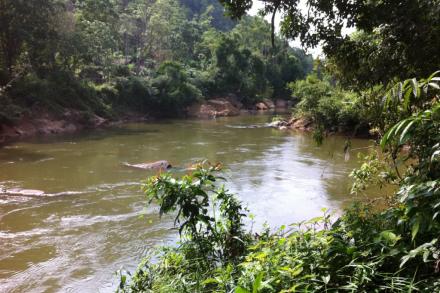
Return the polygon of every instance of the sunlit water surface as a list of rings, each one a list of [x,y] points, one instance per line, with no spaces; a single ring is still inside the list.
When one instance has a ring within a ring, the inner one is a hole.
[[[159,219],[156,206],[147,207],[140,183],[153,172],[128,168],[123,163],[137,163],[168,159],[176,168],[175,173],[196,161],[204,159],[221,162],[226,166],[227,187],[237,194],[255,216],[254,229],[259,229],[266,222],[273,227],[300,221],[319,215],[324,207],[337,211],[353,199],[349,194],[350,179],[347,174],[358,165],[355,151],[349,161],[345,162],[343,151],[345,137],[329,137],[321,147],[317,147],[310,136],[261,127],[271,121],[271,117],[259,115],[200,121],[189,120],[127,125],[114,129],[101,130],[70,136],[35,139],[6,146],[0,149],[0,189],[20,188],[43,190],[47,195],[39,197],[9,196],[0,193],[0,292],[112,292],[117,284],[116,271],[122,268],[133,270],[141,258],[156,245],[175,241],[176,234],[170,217]],[[366,140],[352,140],[352,148],[363,148],[371,143]]]

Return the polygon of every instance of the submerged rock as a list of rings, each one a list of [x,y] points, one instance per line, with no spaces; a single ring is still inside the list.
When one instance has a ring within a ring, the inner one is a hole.
[[[267,110],[269,109],[267,105],[265,103],[261,102],[257,103],[255,107],[256,107],[257,110]]]
[[[268,127],[276,128],[280,128],[281,127],[286,126],[288,125],[288,121],[282,120],[277,120],[275,121],[274,121],[268,124]]]
[[[17,188],[13,188],[11,189],[7,189],[1,190],[1,193],[8,195],[23,196],[41,196],[45,195],[45,192],[40,190],[26,189]]]
[[[297,118],[295,119],[291,119],[289,122],[289,126],[291,129],[295,129],[303,131],[312,131],[313,129],[313,121],[309,118]]]
[[[172,168],[172,166],[168,161],[164,160],[161,160],[159,161],[147,163],[134,164],[124,163],[124,165],[129,167],[147,170],[166,170]]]
[[[274,121],[268,124],[269,127],[278,128],[276,129],[283,130],[287,130],[292,129],[297,130],[304,131],[308,132],[313,130],[313,122],[311,119],[307,118],[292,118],[289,120],[280,120]]]
[[[263,102],[269,109],[274,109],[275,107],[275,105],[273,101],[269,99],[263,99],[262,103]]]

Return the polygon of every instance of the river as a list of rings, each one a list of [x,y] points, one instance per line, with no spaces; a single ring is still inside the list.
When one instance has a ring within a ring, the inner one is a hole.
[[[155,246],[175,241],[176,234],[168,217],[160,219],[155,206],[148,206],[140,189],[142,180],[155,173],[126,167],[122,164],[167,160],[177,167],[174,172],[181,174],[180,170],[194,162],[205,159],[224,163],[228,189],[238,194],[255,217],[254,230],[266,223],[273,227],[300,221],[322,214],[322,207],[336,212],[353,199],[349,194],[349,172],[358,165],[356,153],[352,153],[349,161],[345,161],[343,151],[345,138],[337,136],[329,137],[321,147],[317,147],[309,135],[261,127],[272,120],[269,115],[250,115],[202,121],[194,120],[180,120],[140,124],[129,124],[107,130],[96,130],[73,135],[37,138],[8,145],[0,149],[0,190],[18,188],[43,190],[46,196],[11,196],[0,193],[0,292],[112,292],[117,284],[116,271],[122,268],[132,271],[146,252]],[[352,141],[352,148],[363,148],[372,142],[356,139]]]

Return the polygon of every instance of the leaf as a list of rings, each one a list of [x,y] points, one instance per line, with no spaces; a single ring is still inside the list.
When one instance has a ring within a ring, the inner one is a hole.
[[[398,123],[392,127],[386,132],[384,136],[381,140],[381,141],[380,145],[382,149],[385,149],[385,147],[394,136],[396,129],[400,126],[398,125],[406,121],[401,121],[403,122]]]
[[[408,139],[407,135],[408,131],[409,131],[416,121],[417,120],[413,120],[408,123],[408,124],[402,132],[400,136],[399,142],[400,144],[404,144]]]
[[[404,103],[403,103],[405,111],[406,110],[410,109],[409,108],[411,94],[413,91],[408,87],[405,92],[404,99]]]
[[[212,284],[214,283],[218,283],[218,280],[213,278],[209,278],[205,280],[201,283],[204,285]]]
[[[417,217],[413,225],[412,226],[412,227],[411,233],[412,237],[413,242],[418,233],[420,226],[420,221],[421,223],[420,217]]]
[[[397,92],[397,97],[399,101],[402,101],[403,87],[405,86],[400,82],[398,83]]]
[[[258,293],[259,290],[260,292],[262,282],[263,274],[263,272],[260,272],[257,276],[253,284],[253,289],[252,293]]]
[[[427,80],[430,81],[434,79],[437,74],[440,74],[440,70],[436,71],[432,74],[429,76]]]
[[[420,93],[419,90],[419,86],[418,82],[416,78],[413,78],[411,81],[412,86],[413,90],[413,94],[415,98],[418,98]]]
[[[428,250],[424,251],[423,256],[423,260],[426,264],[428,262],[428,258],[430,254],[430,252],[431,251]]]
[[[431,82],[430,83],[429,81],[428,86],[430,86],[436,89],[440,90],[440,88],[439,84]]]
[[[251,293],[250,291],[241,287],[237,287],[235,290],[235,293]]]
[[[391,231],[383,231],[380,233],[380,237],[386,241],[389,245],[393,246],[400,240],[400,236],[398,236],[394,233]]]

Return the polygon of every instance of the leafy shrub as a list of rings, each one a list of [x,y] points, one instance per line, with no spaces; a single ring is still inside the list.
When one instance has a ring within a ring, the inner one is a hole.
[[[244,253],[250,237],[243,229],[244,210],[240,202],[222,186],[218,187],[215,183],[221,178],[213,176],[213,173],[219,171],[221,165],[209,166],[205,168],[201,165],[191,174],[177,180],[167,173],[148,179],[144,188],[149,202],[156,202],[160,208],[160,215],[171,213],[176,214],[174,224],[179,226],[181,242],[177,248],[165,248],[159,256],[160,261],[155,264],[151,263],[148,258],[142,262],[135,274],[131,284],[126,283],[126,276],[121,279],[120,290],[125,291],[132,291],[175,292],[208,290],[212,287],[211,282],[207,281],[210,272],[216,271],[218,268],[238,263]]]
[[[405,208],[394,207],[381,212],[369,205],[357,204],[346,210],[342,216],[335,220],[325,210],[323,216],[300,223],[282,227],[273,234],[269,229],[254,235],[242,229],[242,208],[238,201],[223,188],[215,189],[213,184],[217,180],[211,173],[216,167],[199,169],[193,174],[176,181],[168,173],[148,179],[146,187],[147,197],[159,204],[161,214],[172,212],[176,215],[175,223],[180,227],[181,241],[178,246],[165,247],[154,256],[158,261],[153,262],[151,256],[143,260],[133,276],[121,275],[120,292],[127,292],[254,292],[334,292],[341,291],[364,292],[394,292],[436,290],[440,288],[438,268],[440,253],[436,237],[440,231],[440,227],[434,225],[428,235],[425,230],[416,238],[424,244],[414,248],[414,234],[407,233],[408,226],[400,224],[405,217]],[[208,189],[215,192],[212,199],[207,193]],[[212,208],[220,213],[208,212]]]
[[[22,114],[26,111],[25,109],[12,102],[10,98],[5,94],[0,93],[0,105],[2,105],[2,108],[0,110],[0,124],[10,125],[14,124],[14,122],[20,118]]]
[[[150,82],[142,78],[138,77],[128,77],[119,79],[116,85],[117,94],[115,98],[115,102],[118,106],[146,113],[147,112],[152,112],[155,106],[154,95],[156,90],[152,87]]]
[[[319,79],[316,74],[311,74],[304,80],[294,82],[289,84],[289,88],[292,90],[293,96],[299,100],[294,113],[299,116],[310,116],[314,121],[318,128],[321,127],[325,130],[334,131],[351,132],[368,131],[368,117],[363,114],[359,96],[352,92],[343,90],[336,87],[332,86],[330,82],[326,80]]]
[[[202,93],[191,81],[185,68],[180,64],[176,62],[169,62],[171,61],[162,63],[159,69],[156,76],[152,81],[152,85],[158,90],[156,97],[155,97],[157,109],[163,116],[177,116],[183,114],[185,108],[195,102],[201,99]]]
[[[43,106],[56,113],[60,113],[66,108],[71,108],[92,113],[99,111],[105,116],[103,101],[98,97],[95,89],[87,84],[80,81],[68,72],[61,71],[57,71],[44,78],[40,78],[34,74],[29,74],[19,79],[13,83],[10,89],[7,93],[17,104],[23,107],[29,108],[35,105]]]

